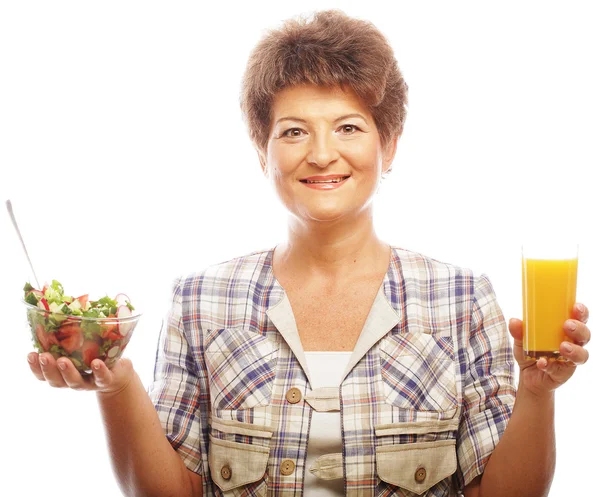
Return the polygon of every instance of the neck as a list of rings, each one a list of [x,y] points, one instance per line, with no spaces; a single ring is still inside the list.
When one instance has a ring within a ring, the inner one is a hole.
[[[386,268],[389,261],[389,245],[383,242],[376,236],[371,215],[365,215],[363,219],[350,221],[299,223],[297,218],[291,217],[288,224],[288,241],[276,247],[277,266],[296,274],[302,274],[309,278],[324,279],[334,278],[339,281],[380,271],[384,262]]]

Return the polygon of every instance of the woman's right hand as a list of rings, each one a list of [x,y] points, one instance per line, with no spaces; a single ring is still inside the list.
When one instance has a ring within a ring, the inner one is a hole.
[[[117,361],[110,370],[103,361],[96,359],[91,363],[92,369],[92,374],[83,377],[68,358],[62,357],[56,360],[50,353],[44,353],[30,352],[28,356],[28,363],[33,374],[41,381],[46,381],[51,386],[57,388],[69,388],[76,390],[96,391],[103,394],[114,395],[124,390],[130,383],[134,375],[134,371],[132,363],[129,359],[123,358]]]

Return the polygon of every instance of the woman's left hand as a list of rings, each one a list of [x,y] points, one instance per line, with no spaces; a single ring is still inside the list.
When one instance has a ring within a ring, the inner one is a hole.
[[[514,356],[520,368],[520,388],[524,387],[535,394],[543,394],[553,391],[568,380],[573,374],[578,365],[584,364],[589,359],[589,352],[583,347],[589,342],[591,335],[590,331],[586,324],[589,317],[589,310],[582,304],[576,304],[573,309],[571,318],[563,323],[563,329],[567,337],[571,338],[573,342],[563,341],[560,346],[560,353],[568,361],[549,361],[545,358],[535,360],[525,357],[522,346],[523,330],[523,324],[521,320],[512,317],[509,322],[509,330],[514,339]]]

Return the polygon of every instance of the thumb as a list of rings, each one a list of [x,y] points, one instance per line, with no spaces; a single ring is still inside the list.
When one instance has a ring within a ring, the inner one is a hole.
[[[108,394],[117,394],[124,390],[131,382],[135,374],[131,360],[127,358],[120,358],[110,369],[102,360],[97,360],[93,361],[92,366],[95,381],[99,391]]]
[[[91,362],[92,370],[95,382],[99,390],[104,390],[109,391],[114,378],[114,374],[109,370],[104,362],[98,359]]]
[[[513,350],[514,356],[516,360],[520,367],[522,367],[527,364],[527,362],[523,352],[523,323],[520,319],[514,318],[510,318],[508,325],[509,331],[512,336],[514,340],[513,346]]]
[[[523,323],[520,319],[514,318],[509,319],[508,327],[509,331],[516,342],[522,342],[523,336]]]

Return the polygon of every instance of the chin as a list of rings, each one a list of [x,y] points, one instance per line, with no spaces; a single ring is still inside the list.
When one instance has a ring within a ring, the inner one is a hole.
[[[315,222],[323,223],[330,222],[335,222],[340,220],[344,217],[342,216],[333,216],[329,217],[316,217],[310,218],[310,221]]]
[[[344,211],[340,211],[339,209],[332,210],[322,209],[315,210],[311,210],[305,211],[301,217],[303,219],[316,222],[332,222],[337,221],[344,218],[348,213]]]
[[[312,222],[327,223],[336,222],[345,219],[356,218],[364,210],[364,206],[354,202],[340,202],[339,199],[335,201],[325,202],[284,202],[284,205],[290,214],[301,222]]]

